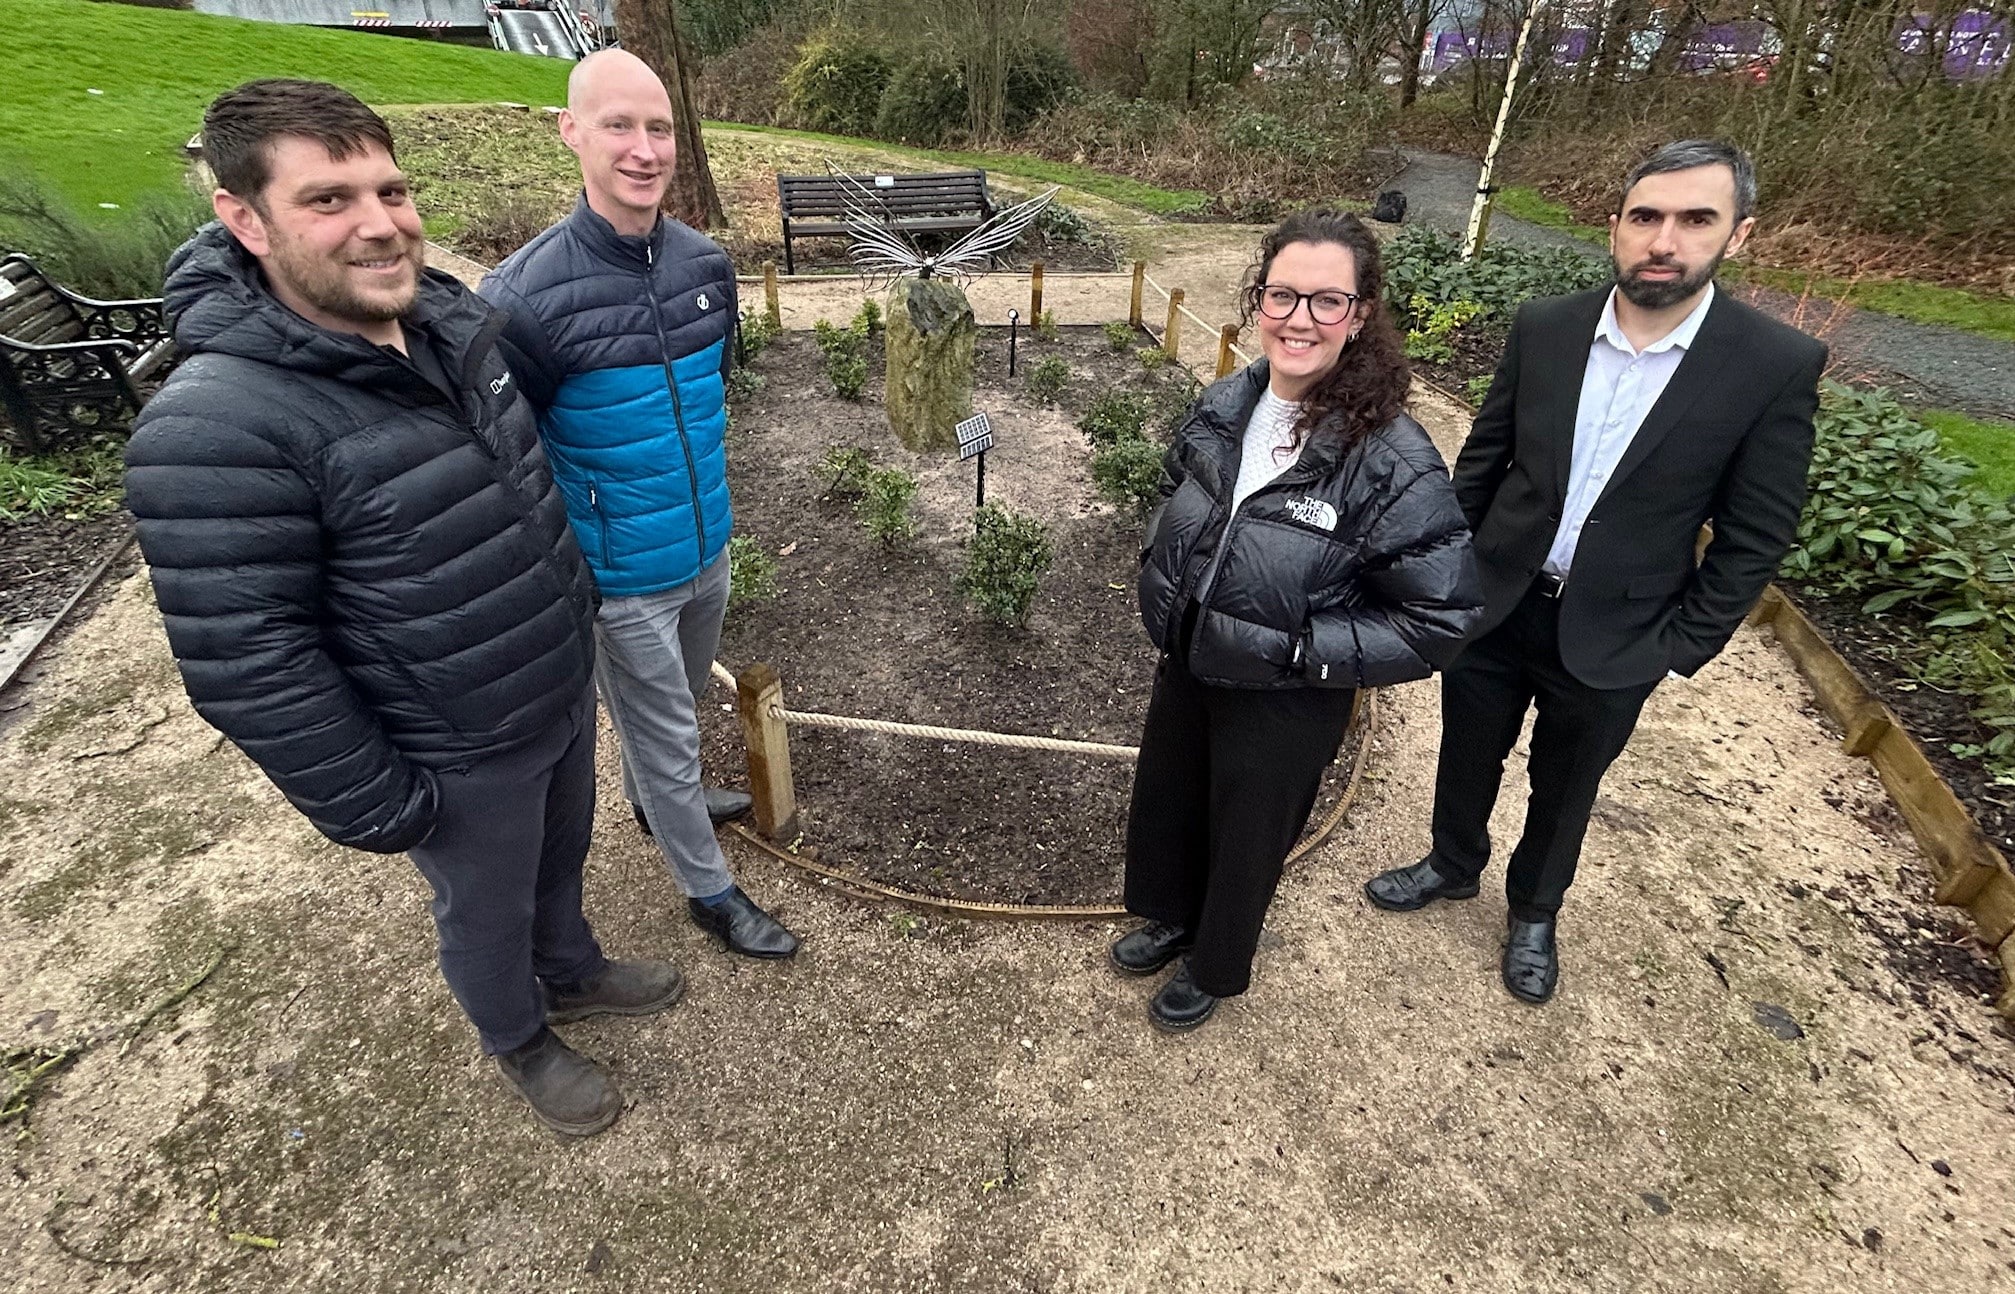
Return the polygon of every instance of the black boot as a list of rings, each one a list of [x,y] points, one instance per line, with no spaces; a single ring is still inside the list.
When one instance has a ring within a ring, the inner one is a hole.
[[[1151,1021],[1157,1028],[1167,1032],[1184,1032],[1198,1027],[1213,1014],[1218,1002],[1217,998],[1200,990],[1192,979],[1188,962],[1184,961],[1181,967],[1161,988],[1149,1002],[1148,1011]]]
[[[1116,940],[1110,947],[1109,954],[1112,965],[1123,973],[1138,976],[1149,975],[1161,969],[1194,944],[1194,935],[1179,926],[1151,921]]]
[[[539,1119],[555,1131],[568,1136],[585,1137],[605,1129],[618,1118],[624,1102],[619,1088],[600,1068],[571,1049],[549,1029],[542,1027],[538,1035],[518,1048],[494,1057],[505,1083],[525,1099]]]

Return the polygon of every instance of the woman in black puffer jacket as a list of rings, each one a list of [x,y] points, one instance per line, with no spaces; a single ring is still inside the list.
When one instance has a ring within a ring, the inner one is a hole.
[[[1421,427],[1402,412],[1410,381],[1401,343],[1382,303],[1383,277],[1376,241],[1354,216],[1319,209],[1295,214],[1266,236],[1244,302],[1266,358],[1206,389],[1177,430],[1165,464],[1161,504],[1149,524],[1139,590],[1145,628],[1163,652],[1142,738],[1128,828],[1125,906],[1147,922],[1112,945],[1112,961],[1122,972],[1149,975],[1188,951],[1187,960],[1150,1002],[1150,1019],[1165,1030],[1191,1029],[1212,1014],[1218,998],[1245,992],[1266,909],[1347,726],[1356,689],[1422,679],[1454,657],[1483,604],[1469,536],[1443,461]]]

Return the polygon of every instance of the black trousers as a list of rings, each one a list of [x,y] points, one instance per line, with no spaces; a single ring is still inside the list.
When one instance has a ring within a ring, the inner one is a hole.
[[[1207,686],[1196,681],[1183,662],[1162,658],[1143,730],[1128,822],[1125,906],[1139,917],[1184,927],[1196,936],[1189,960],[1192,977],[1201,991],[1221,997],[1244,993],[1265,917],[1288,855],[1310,816],[1325,767],[1334,759],[1347,729],[1354,695],[1350,689],[1243,690]]]
[[[1534,588],[1502,624],[1467,647],[1443,675],[1442,729],[1432,822],[1433,856],[1437,869],[1447,876],[1473,879],[1480,876],[1490,857],[1489,820],[1499,793],[1506,757],[1516,742],[1529,706],[1538,709],[1527,768],[1531,787],[1523,833],[1510,858],[1505,890],[1513,914],[1524,919],[1549,919],[1557,913],[1574,878],[1588,822],[1603,775],[1625,747],[1655,682],[1623,689],[1596,689],[1571,676],[1560,661],[1557,601]]]
[[[584,691],[569,715],[528,746],[476,762],[466,769],[439,772],[440,812],[434,832],[408,855],[433,888],[440,966],[447,983],[490,1054],[509,1051],[533,1039],[544,1026],[545,1004],[541,982],[571,985],[592,977],[607,964],[582,909],[582,872],[590,841],[595,802],[595,693]]]

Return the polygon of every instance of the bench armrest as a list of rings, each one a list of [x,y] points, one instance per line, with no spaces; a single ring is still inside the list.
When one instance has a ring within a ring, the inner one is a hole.
[[[48,277],[28,257],[15,253],[0,259],[0,263],[17,262],[25,266],[54,292],[77,309],[87,340],[128,340],[142,348],[169,335],[161,297],[123,300],[100,300],[77,293]]]

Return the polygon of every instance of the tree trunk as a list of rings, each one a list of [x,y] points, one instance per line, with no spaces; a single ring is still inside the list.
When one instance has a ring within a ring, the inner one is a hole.
[[[1435,0],[1414,0],[1417,6],[1410,29],[1411,35],[1410,56],[1403,59],[1399,106],[1403,109],[1411,106],[1418,97],[1420,78],[1420,65],[1435,7]]]
[[[727,227],[727,219],[710,169],[690,74],[691,50],[682,39],[678,25],[675,0],[616,0],[616,20],[623,47],[644,61],[662,80],[672,101],[678,159],[662,207],[669,214],[702,232]]]

